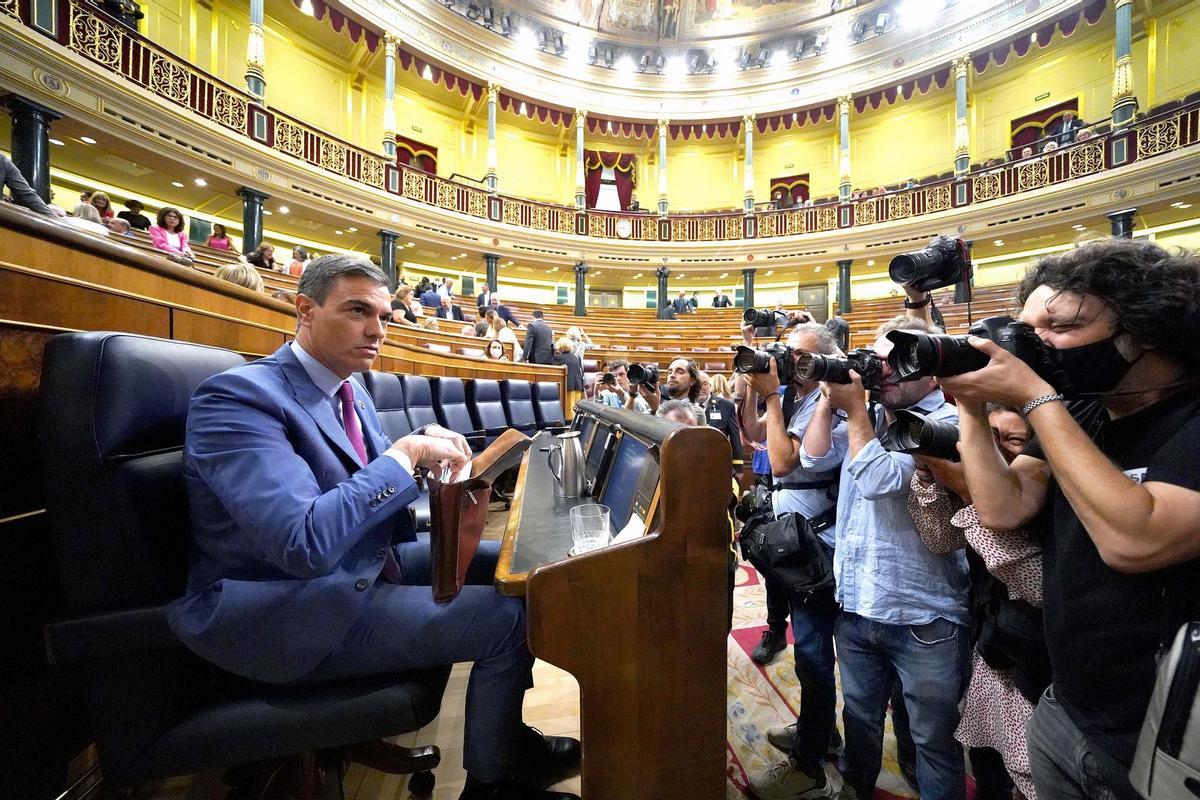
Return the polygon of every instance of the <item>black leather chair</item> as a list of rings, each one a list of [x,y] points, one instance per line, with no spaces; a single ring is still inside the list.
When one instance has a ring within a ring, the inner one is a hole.
[[[477,429],[484,431],[487,445],[491,443],[508,428],[508,422],[504,410],[498,381],[494,380],[477,378],[466,384],[467,404],[472,414],[473,421]]]
[[[440,377],[431,379],[434,408],[439,422],[442,426],[465,436],[472,449],[478,451],[483,449],[485,438],[482,432],[477,429],[467,404],[466,392],[463,380],[456,377]]]
[[[555,382],[537,382],[532,384],[532,390],[536,422],[539,430],[554,427],[560,427],[565,425],[565,416],[560,394],[559,384]]]
[[[403,390],[405,405],[410,425],[414,429],[430,424],[440,424],[435,411],[431,386],[428,378],[423,376],[401,375],[400,380]]]
[[[276,777],[291,775],[305,797],[341,798],[342,748],[418,729],[437,716],[450,667],[310,686],[264,686],[221,673],[183,647],[168,626],[164,605],[183,593],[190,533],[182,458],[185,422],[191,394],[204,379],[243,361],[237,354],[221,349],[127,334],[96,332],[58,335],[46,348],[38,429],[42,485],[60,585],[63,619],[45,630],[50,663],[70,671],[84,693],[106,786],[124,787],[195,772],[283,760]],[[415,770],[431,770],[439,758],[436,747],[411,751]],[[423,797],[432,792],[432,774],[413,775]],[[226,778],[258,774],[249,768],[227,770]]]
[[[360,374],[363,384],[371,396],[384,432],[390,439],[395,440],[412,433],[413,428],[408,417],[403,386],[400,375],[372,370]],[[427,488],[422,485],[422,492],[411,508],[414,520],[414,526],[417,532],[429,532],[431,525]]]
[[[507,379],[501,382],[501,391],[502,403],[509,426],[517,429],[526,434],[531,434],[537,430],[537,423],[529,380]]]

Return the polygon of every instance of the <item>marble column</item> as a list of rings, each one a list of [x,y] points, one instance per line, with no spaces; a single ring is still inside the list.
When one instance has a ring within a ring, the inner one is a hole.
[[[954,285],[954,303],[959,304],[969,303],[972,297],[973,283],[973,272],[971,278],[966,281],[961,281]],[[973,252],[973,242],[967,240],[966,245],[969,260]],[[968,326],[973,321],[968,318]]]
[[[745,150],[744,157],[744,187],[743,206],[746,213],[754,212],[754,193],[753,156],[753,138],[756,114],[743,115],[742,122],[745,138],[744,146]]]
[[[265,80],[264,76],[265,62],[265,49],[263,0],[250,0],[249,9],[250,13],[247,49],[247,70],[245,77],[249,94],[259,103],[265,103]]]
[[[665,265],[657,268],[655,273],[657,280],[657,292],[658,308],[660,312],[670,304],[667,297],[668,289],[668,278],[670,274],[669,268]]]
[[[487,148],[485,182],[490,190],[496,190],[498,182],[498,173],[497,132],[496,128],[497,122],[497,105],[500,86],[490,82],[487,86]]]
[[[1134,226],[1134,216],[1136,212],[1137,208],[1130,208],[1106,214],[1111,226],[1111,235],[1115,237],[1128,238],[1132,238]]]
[[[587,315],[586,308],[586,284],[585,277],[589,269],[586,263],[582,261],[574,265],[575,285],[574,316],[583,317]]]
[[[851,259],[837,261],[838,275],[838,307],[843,314],[851,312],[851,272],[852,260]]]
[[[1114,127],[1121,127],[1131,122],[1138,107],[1138,103],[1134,91],[1132,63],[1132,26],[1133,0],[1115,0],[1116,26],[1115,60],[1114,64],[1112,120]]]
[[[9,94],[2,100],[11,116],[11,157],[14,164],[35,192],[46,202],[50,203],[49,132],[51,124],[61,118],[60,114],[17,95]]]
[[[660,216],[665,216],[668,212],[667,167],[667,138],[669,134],[669,120],[662,119],[657,122],[658,144],[658,157],[659,161],[658,170],[658,212]]]
[[[955,83],[955,148],[954,169],[955,175],[961,177],[969,171],[970,163],[970,139],[968,123],[967,89],[970,64],[970,56],[964,56],[954,61],[953,67]]]
[[[492,292],[498,292],[498,274],[499,260],[500,256],[496,254],[484,253],[487,284]]]
[[[584,135],[587,116],[587,110],[576,109],[574,113],[574,119],[576,138],[576,185],[575,200],[577,209],[582,211],[586,208]]]
[[[743,308],[749,308],[754,307],[754,284],[756,269],[752,268],[746,268],[742,270],[743,282]]]
[[[384,35],[385,61],[385,101],[383,117],[384,132],[382,144],[386,155],[394,162],[396,154],[396,142],[397,124],[395,106],[395,75],[397,38],[389,31],[385,31]]]
[[[249,254],[261,244],[263,235],[263,209],[265,201],[270,198],[267,194],[244,186],[236,193],[243,199],[243,240],[242,249],[243,253]]]
[[[837,107],[839,123],[839,198],[843,203],[849,200],[851,192],[850,120],[851,95],[845,95],[837,99]]]
[[[396,243],[399,237],[398,233],[387,230],[377,232],[381,242],[380,261],[381,268],[388,280],[389,292],[394,292],[397,287]]]

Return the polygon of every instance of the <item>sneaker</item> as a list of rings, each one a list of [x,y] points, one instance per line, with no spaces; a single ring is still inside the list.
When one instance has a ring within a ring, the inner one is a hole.
[[[771,726],[767,732],[767,739],[770,744],[777,748],[786,752],[791,752],[797,727],[797,723],[793,722],[792,724]]]
[[[773,660],[775,655],[786,647],[786,632],[777,632],[768,628],[763,634],[760,642],[751,654],[751,658],[755,663],[765,666]]]
[[[831,789],[823,771],[817,776],[813,776],[797,769],[789,758],[784,760],[766,769],[749,775],[749,784],[754,796],[762,800],[809,800],[831,797]]]

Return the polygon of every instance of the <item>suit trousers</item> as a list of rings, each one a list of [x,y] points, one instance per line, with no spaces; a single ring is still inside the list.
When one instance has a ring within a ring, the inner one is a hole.
[[[533,657],[528,648],[524,605],[520,598],[501,597],[492,586],[499,552],[499,542],[482,542],[467,574],[467,583],[455,599],[445,604],[434,603],[430,587],[431,555],[428,539],[395,545],[403,583],[375,582],[362,614],[341,643],[304,681],[312,682],[389,673],[468,661],[473,662],[466,697],[463,765],[469,775],[488,783],[508,777],[517,759],[524,691],[532,686]]]

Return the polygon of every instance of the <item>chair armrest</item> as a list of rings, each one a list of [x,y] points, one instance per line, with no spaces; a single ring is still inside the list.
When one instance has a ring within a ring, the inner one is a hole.
[[[61,664],[90,659],[179,647],[182,643],[168,625],[165,607],[157,606],[76,618],[46,625],[44,635],[48,661],[52,664]]]

